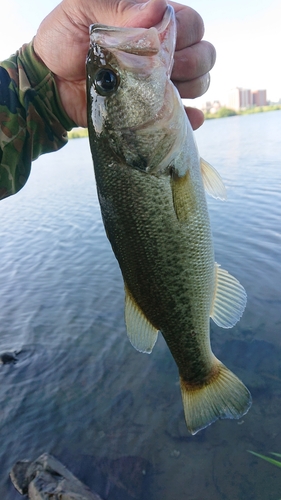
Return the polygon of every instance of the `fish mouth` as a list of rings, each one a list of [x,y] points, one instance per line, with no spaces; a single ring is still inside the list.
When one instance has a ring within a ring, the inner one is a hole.
[[[176,23],[174,10],[169,4],[164,14],[162,21],[154,27],[148,28],[144,28],[112,27],[100,24],[94,24],[89,27],[90,35],[90,40],[93,45],[102,49],[118,54],[118,60],[127,65],[129,60],[127,55],[150,56],[158,56],[166,68],[167,74],[170,77],[173,64],[173,59],[176,41]]]
[[[179,108],[179,96],[170,79],[174,58],[176,39],[176,22],[174,10],[171,6],[167,6],[163,18],[156,26],[149,28],[113,27],[94,23],[90,28],[90,51],[87,61],[89,89],[92,102],[90,121],[97,135],[104,134],[108,136],[113,151],[120,153],[124,149],[129,153],[124,156],[128,165],[135,155],[133,150],[139,145],[139,152],[142,144],[147,145],[146,136],[150,142],[163,143],[165,136],[170,145],[172,135],[178,130],[178,122],[177,115]],[[113,69],[118,75],[121,83],[112,98],[97,93],[94,81],[96,68]],[[139,104],[139,114],[132,111],[130,105],[130,99],[126,98],[128,89],[135,91],[134,98]],[[149,161],[148,157],[155,156],[150,150],[141,155],[147,157],[146,165],[150,171],[157,166]],[[115,104],[122,105],[125,111],[120,114],[120,120],[111,118],[116,112]],[[157,155],[158,159],[161,155],[161,165],[164,161],[166,148]]]

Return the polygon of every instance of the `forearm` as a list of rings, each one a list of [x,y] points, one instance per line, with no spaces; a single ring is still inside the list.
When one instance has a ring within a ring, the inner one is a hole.
[[[33,49],[32,43],[23,46],[14,56],[0,64],[0,199],[15,193],[21,189],[29,176],[32,162],[41,154],[58,150],[67,143],[67,131],[76,125],[66,114],[61,104],[53,75],[36,55]]]

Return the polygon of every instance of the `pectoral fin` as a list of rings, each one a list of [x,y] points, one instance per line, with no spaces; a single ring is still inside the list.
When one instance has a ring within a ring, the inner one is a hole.
[[[207,193],[211,195],[212,197],[222,199],[220,200],[225,200],[227,196],[225,187],[223,182],[219,174],[214,167],[213,167],[207,162],[202,158],[200,159],[201,173],[202,177],[204,186]]]
[[[216,262],[215,267],[216,278],[215,279],[216,284],[213,303],[210,316],[218,326],[225,328],[230,328],[235,325],[242,315],[246,305],[247,296],[245,290],[238,280],[231,275],[226,270],[222,269]]]
[[[192,187],[190,177],[189,171],[187,171],[184,176],[180,177],[176,176],[171,176],[171,185],[173,200],[173,204],[176,215],[179,222],[185,222],[189,220],[190,214],[197,203],[196,198],[196,193]]]
[[[133,346],[139,351],[145,353],[151,353],[154,346],[157,340],[158,335],[158,331],[147,319],[143,313],[134,300],[130,293],[125,287],[125,320],[127,329],[127,333],[130,341]]]

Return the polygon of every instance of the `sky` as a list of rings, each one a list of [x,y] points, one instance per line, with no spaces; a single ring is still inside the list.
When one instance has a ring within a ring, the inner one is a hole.
[[[268,99],[277,103],[281,97],[281,66],[280,62],[281,40],[281,0],[181,0],[182,3],[190,6],[199,12],[203,19],[205,26],[205,39],[211,42],[216,47],[217,59],[215,66],[211,73],[211,83],[209,91],[200,98],[192,102],[200,108],[206,101],[218,100],[223,104],[227,104],[227,97],[230,89],[237,86],[254,90],[259,89],[266,89]],[[44,0],[44,2],[31,0],[8,0],[1,6],[0,29],[0,60],[5,59],[24,43],[31,40],[43,18],[58,4],[59,0]]]

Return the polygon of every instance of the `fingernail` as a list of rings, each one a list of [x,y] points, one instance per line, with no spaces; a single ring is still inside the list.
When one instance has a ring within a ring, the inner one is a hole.
[[[207,76],[206,87],[205,93],[208,89],[209,89],[211,81],[211,77],[209,72],[206,76]]]

